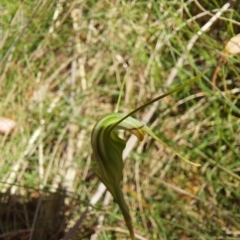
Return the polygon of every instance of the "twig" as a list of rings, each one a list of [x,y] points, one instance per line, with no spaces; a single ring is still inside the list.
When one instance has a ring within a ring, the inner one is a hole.
[[[31,152],[34,147],[34,143],[36,142],[40,135],[42,131],[42,126],[40,126],[40,127],[36,129],[29,140],[27,148],[25,150],[20,156],[16,163],[14,164],[10,173],[6,180],[3,180],[4,184],[4,185],[1,190],[2,193],[6,192],[9,185],[12,185],[18,173],[21,166],[23,165],[25,157]]]
[[[87,206],[85,210],[81,215],[79,219],[78,219],[74,225],[67,233],[64,237],[63,240],[67,240],[72,239],[73,234],[74,235],[78,228],[81,224],[87,214],[91,209],[91,206]]]
[[[60,25],[60,21],[58,19],[59,15],[63,12],[63,5],[65,1],[66,0],[59,0],[57,3],[57,5],[54,13],[53,15],[53,19],[52,17],[53,22],[48,31],[49,31],[50,35],[51,34],[53,33],[55,28],[56,28]]]
[[[179,69],[180,68],[182,67],[187,56],[197,40],[204,32],[208,31],[214,22],[231,6],[230,2],[228,2],[203,26],[202,27],[190,40],[188,43],[186,50],[181,56],[178,60],[175,67],[172,69],[166,81],[166,86],[168,87],[171,85],[177,74]]]

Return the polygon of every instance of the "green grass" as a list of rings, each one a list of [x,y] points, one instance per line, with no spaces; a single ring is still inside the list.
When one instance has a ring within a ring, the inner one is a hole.
[[[0,239],[61,239],[81,214],[98,187],[99,182],[91,168],[90,133],[97,119],[103,115],[114,111],[122,82],[126,78],[126,86],[120,105],[120,111],[126,113],[145,103],[167,88],[166,83],[171,71],[184,53],[190,40],[215,12],[224,5],[226,1],[198,1],[210,13],[203,14],[194,1],[104,1],[61,1],[39,1],[9,1],[0,2],[1,15],[0,24],[0,115],[17,121],[17,129],[8,136],[0,135],[0,190]],[[227,41],[240,31],[240,8],[236,1],[211,27],[210,31],[203,33],[193,46],[169,87],[173,88],[204,71],[204,77],[193,85],[160,101],[154,114],[148,124],[158,136],[173,148],[193,162],[200,163],[200,167],[191,166],[180,160],[171,152],[148,137],[133,150],[126,160],[124,173],[123,188],[131,211],[135,233],[139,235],[138,239],[240,239],[239,187],[240,141],[240,106],[239,55],[233,55],[220,62],[221,54]],[[97,231],[99,239],[128,239],[128,233],[117,205],[112,201],[103,207],[103,196],[95,207],[89,212],[76,232],[74,239],[88,239]],[[139,120],[148,112],[147,108],[135,114]],[[105,217],[101,227],[97,229],[99,217],[103,212]],[[216,83],[212,79],[214,69],[219,64]],[[57,19],[52,19],[58,8],[60,10]]]

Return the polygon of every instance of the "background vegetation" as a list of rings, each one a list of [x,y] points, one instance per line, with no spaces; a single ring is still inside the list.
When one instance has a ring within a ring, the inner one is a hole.
[[[99,182],[91,169],[90,133],[97,119],[107,113],[114,111],[122,81],[126,78],[126,86],[119,110],[126,113],[156,96],[161,92],[178,85],[206,70],[201,81],[159,102],[148,124],[161,139],[192,161],[202,165],[196,168],[180,160],[171,152],[147,136],[126,159],[123,187],[132,214],[134,229],[140,239],[240,239],[240,201],[239,182],[240,144],[239,55],[223,56],[223,50],[226,43],[240,31],[240,5],[238,1],[232,1],[230,6],[194,44],[191,51],[186,51],[191,40],[200,29],[227,1],[181,1],[73,0],[38,0],[24,1],[2,0],[0,4],[1,13],[0,24],[0,71],[0,115],[17,121],[17,127],[13,133],[0,136],[0,239],[61,239],[80,216],[96,191]],[[128,239],[128,233],[117,205],[113,202],[103,205],[104,194],[78,228],[73,239]],[[185,59],[176,70],[176,76],[170,75],[181,57]],[[149,112],[149,108],[136,114],[139,120]],[[103,213],[105,217],[102,223],[99,219]]]

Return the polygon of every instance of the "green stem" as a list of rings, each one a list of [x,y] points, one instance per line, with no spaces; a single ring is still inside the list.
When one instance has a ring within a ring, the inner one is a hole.
[[[121,82],[120,92],[118,98],[117,104],[115,109],[115,113],[117,113],[119,109],[121,98],[122,98],[123,90],[126,80],[126,79],[125,77],[122,83]]]
[[[136,240],[134,233],[134,232],[131,219],[130,212],[128,206],[125,201],[124,196],[121,190],[115,192],[116,197],[115,201],[119,206],[121,210],[122,214],[123,215],[128,229],[130,234],[131,240]]]

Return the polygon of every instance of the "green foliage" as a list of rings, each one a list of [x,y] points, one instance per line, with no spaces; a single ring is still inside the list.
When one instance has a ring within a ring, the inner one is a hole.
[[[182,90],[166,97],[156,104],[156,110],[146,124],[162,142],[155,141],[147,133],[144,139],[131,153],[124,164],[124,172],[121,187],[131,212],[133,227],[136,238],[157,239],[215,239],[238,238],[240,226],[239,213],[239,165],[240,105],[239,96],[240,54],[222,57],[224,46],[240,29],[240,6],[237,1],[231,1],[232,5],[195,43],[190,51],[185,50],[190,40],[227,1],[107,1],[103,0],[65,1],[35,0],[23,1],[3,0],[0,4],[1,15],[0,24],[0,117],[6,117],[17,121],[17,128],[10,135],[0,135],[1,158],[0,167],[0,221],[0,238],[10,238],[23,239],[61,239],[69,226],[83,210],[98,188],[99,181],[91,169],[91,150],[90,140],[91,132],[96,120],[115,110],[122,80],[126,82],[126,87],[122,95],[118,110],[125,115],[167,90],[166,81],[179,59],[185,54],[183,64],[177,68],[177,74],[173,79],[170,89],[180,86],[188,79],[205,71],[204,77]],[[101,202],[84,219],[73,239],[88,239],[97,231],[98,239],[125,239],[128,234],[117,204],[111,203],[106,206]],[[152,105],[135,113],[133,118],[140,119],[148,113]],[[179,155],[202,166],[196,167],[180,160]],[[96,226],[102,212],[106,216],[100,226]],[[63,201],[56,195],[56,191],[65,192]],[[128,139],[129,133],[124,133],[124,141]],[[218,68],[215,81],[213,77],[216,68]],[[36,229],[32,237],[29,229]],[[56,212],[54,206],[60,206]],[[54,202],[51,197],[56,196]]]

